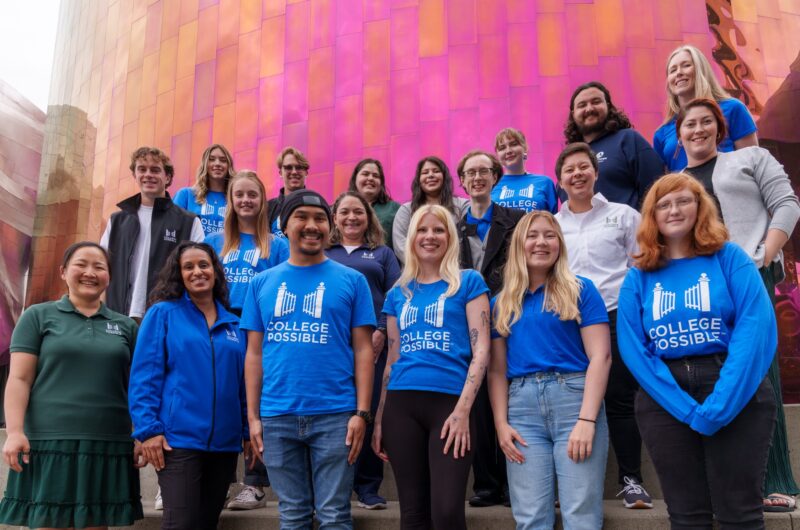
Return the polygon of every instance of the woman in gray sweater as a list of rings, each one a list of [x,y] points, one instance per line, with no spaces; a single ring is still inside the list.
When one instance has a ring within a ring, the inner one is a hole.
[[[726,122],[717,103],[707,99],[696,99],[689,103],[678,113],[676,123],[678,139],[686,151],[688,164],[684,171],[691,174],[701,182],[718,203],[723,220],[730,233],[730,239],[742,247],[751,257],[759,268],[766,288],[774,303],[774,286],[785,278],[782,249],[791,235],[800,216],[800,205],[782,165],[765,148],[749,147],[726,153],[718,152],[718,144],[726,135]],[[800,493],[791,471],[786,439],[786,429],[781,397],[778,357],[777,354],[768,373],[778,405],[778,419],[769,455],[765,485],[764,511],[792,511],[795,507],[794,495]]]

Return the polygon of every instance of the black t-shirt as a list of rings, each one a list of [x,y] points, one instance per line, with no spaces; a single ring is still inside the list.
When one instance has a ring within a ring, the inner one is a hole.
[[[720,220],[722,220],[722,214],[719,202],[714,192],[712,177],[715,166],[717,160],[717,156],[714,157],[700,165],[693,167],[688,167],[684,170],[691,175],[701,183],[714,200],[718,210]]]

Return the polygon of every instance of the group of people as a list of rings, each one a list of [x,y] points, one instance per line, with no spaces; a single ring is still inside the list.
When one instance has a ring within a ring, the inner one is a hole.
[[[367,510],[387,507],[379,492],[385,461],[392,466],[399,494],[402,529],[465,529],[465,489],[471,471],[475,480],[471,506],[510,505],[518,529],[553,528],[558,503],[565,529],[597,529],[603,526],[603,486],[609,444],[617,455],[622,501],[627,508],[653,507],[641,473],[642,440],[654,462],[673,528],[763,528],[763,510],[792,510],[797,489],[789,466],[777,360],[777,332],[772,296],[784,276],[781,250],[800,217],[800,205],[782,166],[757,143],[755,124],[744,106],[721,89],[702,52],[682,45],[667,60],[668,117],[651,144],[636,132],[605,86],[595,81],[575,88],[553,179],[526,171],[528,148],[523,132],[508,127],[497,134],[493,151],[471,150],[457,164],[456,177],[468,198],[455,197],[449,167],[432,155],[418,162],[408,204],[391,201],[381,161],[365,158],[355,166],[348,187],[332,204],[305,185],[310,163],[301,151],[287,146],[276,159],[283,188],[271,201],[255,171],[235,171],[232,153],[217,143],[205,150],[194,186],[167,194],[175,170],[165,152],[145,146],[132,153],[130,168],[140,192],[118,204],[99,243],[82,241],[67,248],[60,269],[68,291],[60,300],[28,307],[14,330],[5,405],[8,435],[2,454],[13,471],[0,506],[0,522],[37,528],[92,528],[127,525],[143,517],[137,468],[150,464],[157,470],[164,529],[215,529],[243,451],[246,485],[227,505],[236,510],[264,506],[267,485],[277,494],[282,528],[311,528],[314,516],[322,529],[352,528],[351,495]]]

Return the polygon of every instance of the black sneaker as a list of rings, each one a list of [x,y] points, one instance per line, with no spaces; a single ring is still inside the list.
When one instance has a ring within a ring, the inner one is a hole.
[[[505,500],[502,494],[485,490],[480,490],[468,500],[470,506],[475,507],[488,507],[503,504]]]
[[[625,484],[623,488],[617,495],[617,497],[622,496],[624,507],[630,509],[648,509],[653,507],[652,500],[648,493],[641,483],[635,477],[625,476],[623,479]]]

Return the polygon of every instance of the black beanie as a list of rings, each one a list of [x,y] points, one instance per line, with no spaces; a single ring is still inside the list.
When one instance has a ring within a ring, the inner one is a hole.
[[[332,217],[330,207],[324,197],[315,191],[308,189],[301,189],[290,193],[285,199],[282,205],[280,215],[280,229],[285,232],[287,222],[292,213],[296,208],[304,206],[312,206],[320,208],[324,210],[328,219],[329,224],[332,226]]]

